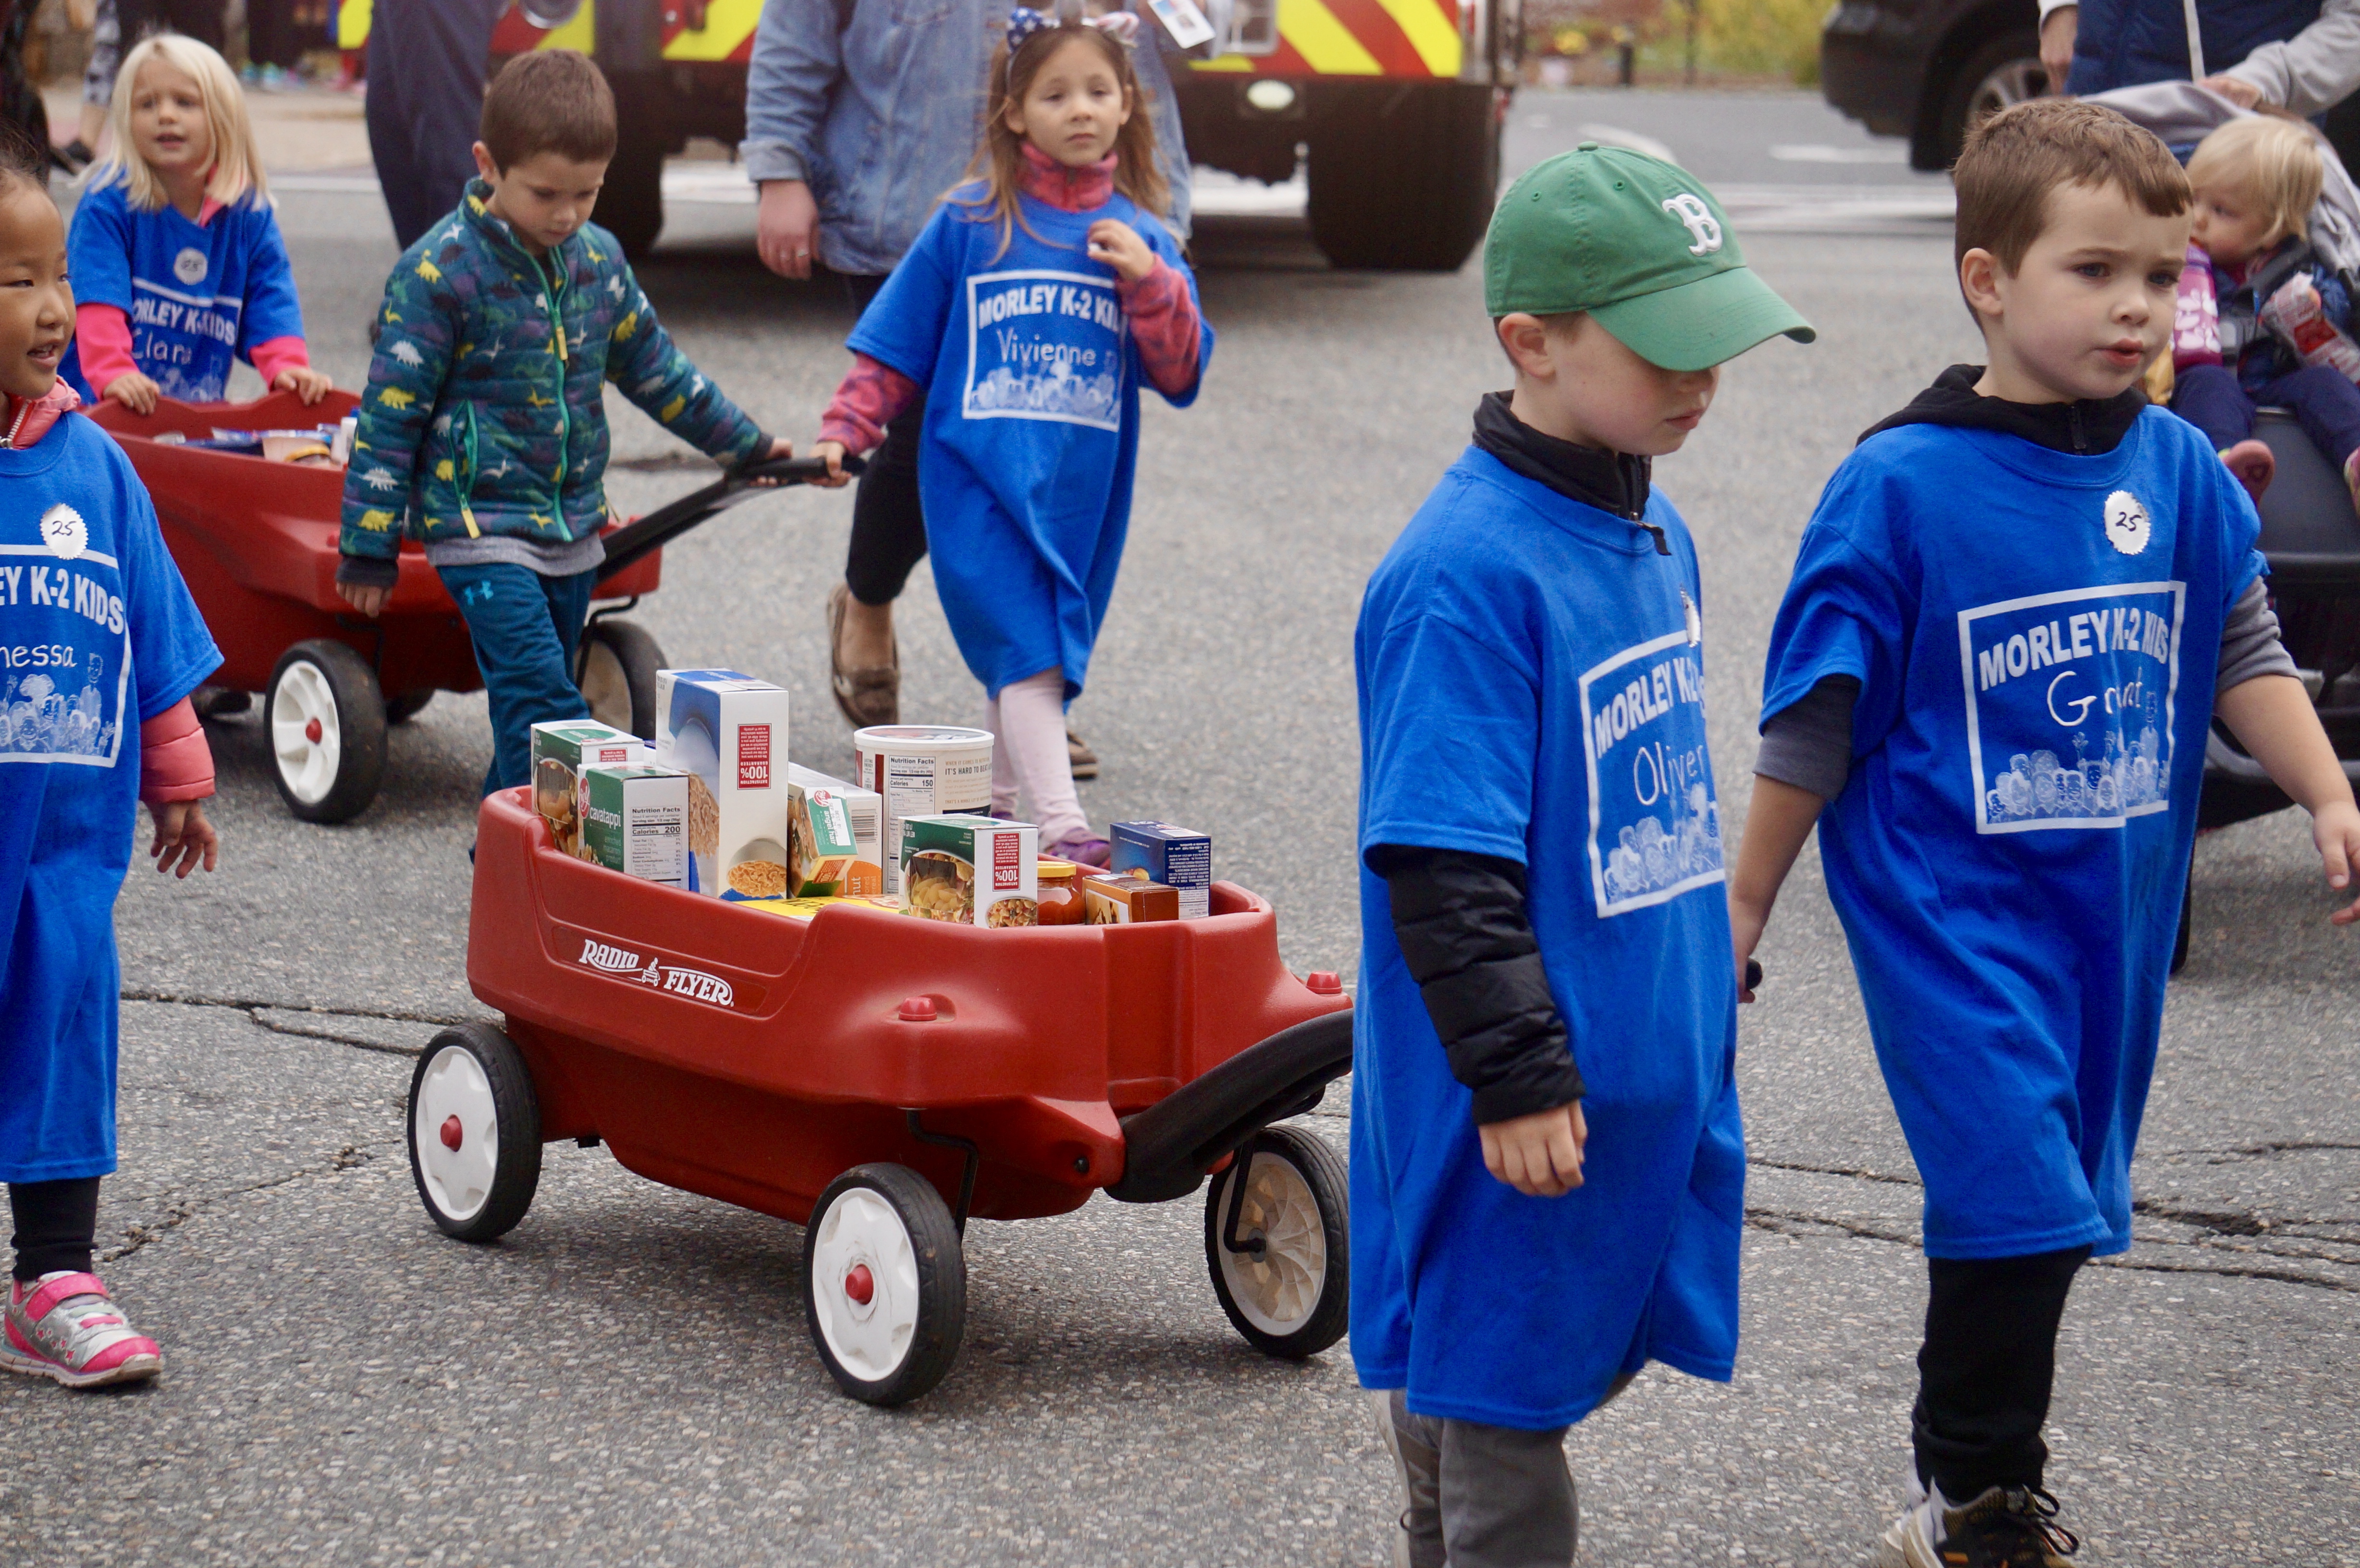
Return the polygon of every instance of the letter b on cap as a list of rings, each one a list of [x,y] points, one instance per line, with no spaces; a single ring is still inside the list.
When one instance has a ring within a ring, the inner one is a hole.
[[[1689,247],[1689,254],[1700,256],[1716,253],[1723,246],[1723,234],[1721,225],[1700,198],[1693,193],[1682,192],[1662,201],[1663,209],[1674,216],[1688,228],[1697,242]]]

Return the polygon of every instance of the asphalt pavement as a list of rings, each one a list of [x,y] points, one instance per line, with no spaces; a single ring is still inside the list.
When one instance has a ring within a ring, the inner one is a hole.
[[[153,1388],[98,1398],[0,1382],[0,1534],[28,1558],[118,1563],[1382,1563],[1398,1500],[1342,1347],[1298,1367],[1262,1359],[1229,1330],[1205,1281],[1200,1207],[1092,1204],[1061,1220],[972,1226],[967,1355],[935,1393],[893,1413],[844,1400],[804,1339],[799,1230],[628,1175],[604,1151],[552,1146],[536,1208],[501,1245],[461,1247],[427,1225],[405,1169],[400,1105],[414,1051],[440,1021],[483,1015],[464,986],[470,811],[490,747],[481,699],[444,696],[394,734],[385,797],[347,828],[299,825],[275,798],[257,715],[213,724],[228,860],[218,877],[169,887],[137,869],[118,909],[126,986],[122,1171],[105,1189],[105,1270],[168,1360]],[[1095,820],[1157,816],[1206,827],[1222,875],[1273,897],[1295,967],[1354,968],[1352,623],[1366,574],[1465,438],[1475,398],[1503,380],[1472,267],[1451,278],[1331,272],[1284,211],[1207,220],[1196,242],[1205,306],[1220,343],[1196,408],[1149,407],[1126,569],[1076,723],[1106,760],[1082,799]],[[2061,1348],[2050,1476],[2090,1563],[2360,1565],[2360,1101],[2353,937],[2333,931],[2304,824],[2290,812],[2208,836],[2197,849],[2194,955],[2176,985],[2138,1164],[2138,1245],[2078,1282]],[[1708,1386],[1658,1370],[1571,1437],[1588,1563],[1853,1564],[1898,1504],[1922,1287],[1915,1171],[1877,1079],[1841,935],[1808,855],[1765,943],[1768,986],[1742,1019],[1740,1065],[1752,1152],[1743,1340],[1735,1383]],[[1723,809],[1743,817],[1766,629],[1816,492],[1858,433],[1976,344],[1950,277],[1944,191],[1804,94],[1597,93],[1523,95],[1511,125],[1512,165],[1610,131],[1662,143],[1732,201],[1750,260],[1822,331],[1815,346],[1774,342],[1734,365],[1702,430],[1656,476],[1695,528],[1703,559],[1710,714]],[[798,490],[750,503],[666,552],[664,587],[632,613],[681,663],[736,666],[791,687],[796,759],[842,773],[850,743],[827,698],[822,601],[842,565],[848,497]],[[679,341],[770,429],[805,441],[845,362],[840,292],[771,278],[752,257],[748,206],[683,201],[643,279]],[[336,188],[290,191],[280,206],[319,364],[355,386],[392,242],[375,198]],[[907,716],[972,723],[981,710],[921,569],[901,609]],[[640,510],[709,476],[617,403],[616,503]],[[1341,1143],[1340,1094],[1305,1123]]]

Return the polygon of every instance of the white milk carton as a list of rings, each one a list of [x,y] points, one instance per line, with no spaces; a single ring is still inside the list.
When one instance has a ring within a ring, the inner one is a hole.
[[[790,693],[776,685],[727,670],[667,670],[657,672],[657,762],[690,774],[688,812],[689,889],[727,898],[778,898],[789,893],[787,754]]]

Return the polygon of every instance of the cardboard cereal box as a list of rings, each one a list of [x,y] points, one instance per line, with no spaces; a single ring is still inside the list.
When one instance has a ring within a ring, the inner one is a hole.
[[[787,753],[789,693],[780,687],[728,670],[666,670],[657,675],[657,762],[689,774],[689,889],[727,898],[774,898],[789,892]]]

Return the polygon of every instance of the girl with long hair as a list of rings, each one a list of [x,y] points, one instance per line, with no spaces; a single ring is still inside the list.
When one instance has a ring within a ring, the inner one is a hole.
[[[163,32],[129,49],[117,77],[109,115],[111,152],[91,170],[71,226],[69,250],[77,296],[76,335],[60,372],[86,402],[111,397],[145,415],[160,395],[202,403],[223,400],[234,359],[246,359],[273,390],[294,390],[306,404],[317,402],[332,383],[310,366],[299,302],[241,89],[225,60],[206,43]]]
[[[996,736],[992,810],[1036,822],[1043,853],[1103,866],[1109,848],[1081,811],[1072,778],[1063,710],[1082,691],[1088,659],[1108,607],[1126,534],[1137,453],[1141,382],[1179,408],[1194,401],[1212,344],[1184,257],[1157,216],[1169,202],[1131,51],[1139,23],[1132,14],[1054,16],[1018,6],[992,61],[984,137],[968,181],[952,191],[862,317],[849,343],[856,361],[824,418],[819,446],[839,485],[841,457],[874,448],[887,424],[923,389],[926,406],[917,469],[938,592],[964,659],[986,689],[986,725]]]

